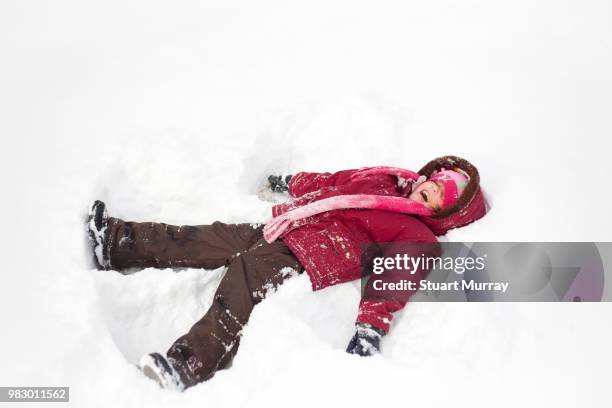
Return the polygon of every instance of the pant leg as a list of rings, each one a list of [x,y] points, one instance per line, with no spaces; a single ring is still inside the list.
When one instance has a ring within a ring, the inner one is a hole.
[[[188,333],[176,340],[167,352],[168,360],[179,373],[183,381],[188,387],[211,378],[217,370],[224,368],[229,364],[237,351],[243,326],[247,323],[253,307],[263,299],[268,291],[273,290],[286,279],[302,271],[302,266],[281,239],[269,245],[262,238],[248,251],[232,261],[215,294],[212,305],[202,319],[195,323]]]
[[[262,237],[262,228],[251,224],[225,224],[217,221],[211,225],[185,226],[178,226],[161,223],[143,222],[128,222],[115,218],[110,218],[108,224],[106,235],[107,248],[112,269],[119,270],[132,267],[156,267],[160,268],[173,267],[187,267],[213,269],[226,265],[239,253],[245,251]]]

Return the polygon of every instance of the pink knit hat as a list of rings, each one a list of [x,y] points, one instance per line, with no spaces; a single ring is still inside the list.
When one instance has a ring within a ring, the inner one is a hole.
[[[442,207],[447,208],[455,204],[463,192],[469,180],[466,175],[457,171],[442,169],[428,180],[437,182],[441,184],[444,190],[444,197]]]

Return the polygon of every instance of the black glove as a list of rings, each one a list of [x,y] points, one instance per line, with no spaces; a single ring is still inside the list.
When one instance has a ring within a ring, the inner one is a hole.
[[[291,175],[269,175],[268,179],[270,190],[274,192],[284,192],[288,190],[288,185],[290,181],[293,176]]]
[[[356,323],[356,332],[349,344],[346,351],[351,354],[356,354],[364,357],[373,355],[380,352],[380,339],[386,334],[383,330],[364,323]]]

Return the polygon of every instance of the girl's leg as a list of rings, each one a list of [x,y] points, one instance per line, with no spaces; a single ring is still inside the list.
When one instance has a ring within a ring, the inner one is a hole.
[[[188,333],[176,340],[167,353],[168,360],[179,374],[184,384],[189,387],[212,377],[217,370],[224,368],[230,363],[238,348],[242,328],[247,322],[254,305],[260,302],[269,290],[273,290],[287,278],[302,271],[302,266],[283,242],[279,239],[270,245],[261,239],[248,251],[235,258],[231,263],[215,294],[212,305],[202,319],[195,323]]]
[[[106,234],[106,244],[112,270],[118,270],[134,267],[155,267],[159,268],[174,267],[188,267],[212,269],[226,265],[241,252],[245,251],[262,237],[262,228],[251,224],[225,224],[217,221],[211,225],[187,226],[178,226],[161,223],[143,222],[127,222],[117,218],[109,218]]]

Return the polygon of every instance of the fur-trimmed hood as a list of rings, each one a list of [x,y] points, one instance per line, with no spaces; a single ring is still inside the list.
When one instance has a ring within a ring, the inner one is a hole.
[[[426,164],[418,173],[429,178],[442,169],[449,169],[458,168],[469,176],[469,181],[462,194],[453,206],[443,209],[434,215],[430,216],[420,216],[419,218],[437,235],[444,235],[448,231],[452,229],[464,226],[481,218],[486,214],[486,207],[484,197],[480,187],[480,178],[477,168],[467,160],[456,156],[444,156],[435,159]]]

